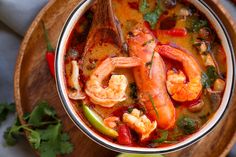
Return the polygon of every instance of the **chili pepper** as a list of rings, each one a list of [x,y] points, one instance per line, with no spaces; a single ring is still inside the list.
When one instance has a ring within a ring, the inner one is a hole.
[[[157,34],[158,37],[158,34],[164,34],[169,35],[175,37],[183,37],[187,35],[187,30],[184,28],[172,28],[174,29],[166,30],[157,30],[156,34]]]
[[[55,51],[51,44],[51,43],[48,36],[48,32],[45,26],[44,22],[42,22],[44,33],[45,39],[47,46],[46,56],[46,60],[48,64],[49,69],[52,76],[55,77],[55,71],[54,67],[55,55],[54,51]]]
[[[124,124],[123,124],[119,126],[118,131],[118,143],[124,145],[128,145],[132,144],[131,135],[130,130],[128,126]]]

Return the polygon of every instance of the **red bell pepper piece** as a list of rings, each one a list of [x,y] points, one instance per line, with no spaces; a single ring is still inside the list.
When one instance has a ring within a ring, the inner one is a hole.
[[[46,60],[48,64],[49,69],[52,76],[55,77],[55,71],[54,67],[55,55],[54,51],[55,51],[51,44],[51,43],[48,36],[48,32],[45,26],[44,22],[42,22],[44,33],[45,39],[47,46],[46,56]]]
[[[187,30],[184,28],[172,28],[174,29],[166,30],[158,30],[157,33],[157,37],[159,33],[161,33],[175,37],[183,37],[187,35]]]
[[[132,143],[130,130],[128,126],[124,124],[123,124],[119,126],[118,131],[118,143],[124,145],[130,145]]]

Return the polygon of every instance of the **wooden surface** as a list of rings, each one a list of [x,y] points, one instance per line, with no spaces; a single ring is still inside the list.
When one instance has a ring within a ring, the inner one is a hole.
[[[57,93],[54,79],[50,75],[45,58],[46,45],[45,45],[42,26],[40,21],[43,20],[49,30],[49,36],[54,46],[55,46],[61,29],[66,19],[70,12],[80,0],[51,0],[47,6],[41,11],[32,24],[25,37],[22,43],[17,61],[15,75],[15,98],[17,106],[17,111],[20,119],[24,113],[31,111],[36,103],[40,100],[46,100],[56,108],[58,114],[63,122],[65,131],[69,133],[75,148],[73,153],[67,156],[74,157],[93,157],[97,156],[106,157],[112,157],[118,154],[102,147],[92,141],[79,130],[68,117],[62,106]],[[236,127],[235,123],[236,117],[236,106],[235,104],[236,100],[234,97],[224,117],[213,131],[197,143],[183,150],[166,155],[172,157],[211,157],[226,156],[236,140]],[[207,0],[207,3],[218,13],[230,33],[235,48],[236,50],[236,33],[234,32],[235,28],[232,27],[232,24],[236,25],[234,21],[226,19],[231,17],[218,1],[220,0],[213,0],[211,1]],[[228,15],[226,17],[223,12]],[[218,5],[214,4],[218,3]],[[21,122],[23,122],[21,118]]]

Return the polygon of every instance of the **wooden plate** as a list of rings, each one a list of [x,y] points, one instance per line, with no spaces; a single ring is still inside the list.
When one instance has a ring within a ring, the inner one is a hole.
[[[64,130],[70,134],[73,143],[75,147],[74,152],[69,156],[76,157],[81,156],[85,157],[104,156],[114,156],[118,153],[113,152],[102,147],[95,143],[82,133],[73,123],[69,118],[63,108],[58,96],[54,79],[50,75],[45,58],[46,45],[44,41],[43,32],[41,21],[44,21],[49,31],[49,35],[53,45],[56,45],[58,37],[66,19],[72,10],[78,3],[81,0],[51,0],[36,17],[28,31],[22,43],[19,54],[16,66],[14,87],[15,89],[15,99],[17,106],[17,111],[21,121],[23,124],[22,116],[24,113],[32,111],[36,103],[41,100],[47,100],[56,109],[59,116],[62,120],[64,125]],[[183,150],[166,155],[172,157],[207,157],[211,156],[212,157],[225,156],[230,150],[236,140],[236,127],[235,123],[236,115],[236,105],[234,105],[236,101],[234,97],[224,117],[214,130],[211,133],[195,144]],[[211,1],[207,0],[207,2],[218,14],[218,15],[222,20],[230,33],[230,36],[232,40],[235,48],[236,48],[236,34],[232,25],[236,26],[235,22],[231,20],[230,14],[224,9],[219,0],[213,0]]]

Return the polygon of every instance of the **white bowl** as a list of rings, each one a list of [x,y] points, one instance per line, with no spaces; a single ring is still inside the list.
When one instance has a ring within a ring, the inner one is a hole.
[[[68,40],[72,31],[78,20],[85,12],[93,4],[94,0],[85,0],[80,2],[72,12],[68,18],[64,26],[59,39],[56,52],[55,71],[56,69],[56,79],[58,92],[62,103],[65,109],[69,116],[78,128],[94,141],[103,146],[109,149],[120,152],[149,154],[154,153],[167,153],[179,150],[184,148],[196,142],[209,133],[218,124],[226,110],[230,100],[232,93],[234,80],[235,66],[234,55],[232,45],[230,39],[224,26],[221,21],[213,11],[206,3],[201,0],[190,0],[190,2],[202,12],[210,21],[213,25],[215,29],[222,42],[222,44],[226,53],[227,63],[227,75],[225,92],[223,96],[222,102],[218,109],[211,119],[198,131],[185,140],[174,145],[169,146],[161,148],[150,148],[130,147],[117,144],[111,142],[105,139],[99,135],[87,126],[80,118],[76,112],[74,106],[69,99],[67,94],[64,67],[64,59],[66,52],[66,48]]]

